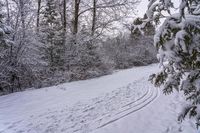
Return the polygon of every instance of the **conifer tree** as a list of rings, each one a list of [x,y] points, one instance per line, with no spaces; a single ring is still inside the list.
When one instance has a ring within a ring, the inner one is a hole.
[[[51,68],[55,68],[55,66],[62,66],[64,62],[63,59],[63,52],[64,52],[62,40],[62,26],[58,12],[56,2],[55,0],[46,0],[46,4],[45,9],[43,12],[43,19],[41,23],[41,31],[43,35],[43,39],[42,42],[46,44],[46,54],[47,56],[45,57],[48,61]]]
[[[175,14],[170,14],[170,9],[174,7],[171,0],[150,0],[148,7],[147,15],[147,19],[144,20],[144,24],[149,21],[159,22],[160,18],[165,18],[164,22],[155,35],[154,40],[154,44],[158,51],[158,57],[160,61],[162,68],[161,72],[151,75],[150,79],[157,86],[164,86],[163,92],[166,94],[170,94],[175,90],[183,92],[186,99],[188,103],[179,118],[180,121],[184,119],[187,116],[196,118],[196,122],[198,127],[200,124],[200,63],[200,4],[199,0],[181,0],[179,8],[179,12]],[[168,12],[170,16],[166,17],[166,13],[162,15],[163,11]]]

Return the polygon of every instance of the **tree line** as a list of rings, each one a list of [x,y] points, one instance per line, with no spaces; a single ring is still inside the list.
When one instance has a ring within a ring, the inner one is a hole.
[[[7,0],[1,1],[0,16],[0,40],[1,44],[0,49],[0,91],[4,94],[23,90],[30,87],[39,88],[45,86],[55,85],[63,82],[86,79],[101,76],[112,72],[112,69],[121,68],[126,68],[135,64],[131,63],[126,66],[123,59],[130,57],[128,56],[135,50],[129,50],[128,54],[121,54],[122,52],[127,53],[127,50],[119,52],[120,48],[122,44],[126,47],[128,43],[132,43],[137,44],[142,42],[131,42],[130,39],[135,40],[131,33],[128,41],[120,33],[119,26],[123,21],[123,26],[131,24],[125,19],[131,17],[132,17],[135,11],[134,9],[139,1],[137,0],[33,0]],[[117,46],[114,40],[119,40],[124,40],[119,44]],[[110,52],[114,52],[116,56],[112,58]],[[148,62],[152,62],[155,59],[149,59]],[[150,51],[152,58],[155,55]],[[134,45],[129,44],[131,48]],[[135,59],[140,58],[132,56]],[[119,60],[119,57],[124,57]],[[129,62],[131,59],[125,61]],[[114,41],[109,41],[110,39]]]

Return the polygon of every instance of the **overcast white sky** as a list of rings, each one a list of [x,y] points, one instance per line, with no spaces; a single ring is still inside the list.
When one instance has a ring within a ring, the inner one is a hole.
[[[149,0],[141,0],[141,2],[138,6],[137,9],[137,13],[139,17],[143,17],[147,9],[148,1]]]
[[[139,17],[143,17],[147,9],[147,6],[149,2],[149,0],[141,0],[141,2],[138,6],[137,9],[137,13]],[[171,0],[174,2],[174,6],[177,7],[179,6],[180,0]]]

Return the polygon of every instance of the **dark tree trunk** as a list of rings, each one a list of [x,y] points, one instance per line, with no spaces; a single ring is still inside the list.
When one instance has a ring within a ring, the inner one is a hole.
[[[20,6],[20,13],[22,28],[22,41],[24,41],[25,35],[25,18],[24,5],[25,5],[24,0],[20,0],[19,2]]]
[[[66,15],[66,0],[63,0],[63,26],[64,34],[66,31],[67,24]]]
[[[41,0],[38,0],[38,4],[37,15],[37,20],[36,24],[37,28],[37,33],[39,31],[39,27],[40,17],[40,12],[41,4]]]
[[[6,0],[6,5],[7,15],[7,19],[6,22],[7,20],[7,25],[10,25],[10,13],[9,4],[8,0]]]
[[[95,32],[96,20],[96,0],[93,0],[93,12],[92,16],[93,14],[92,18],[93,16],[92,21],[92,36],[93,36]]]
[[[73,34],[77,34],[78,30],[78,24],[79,14],[79,10],[80,0],[75,0],[75,4],[74,2],[75,6],[74,19],[74,23],[73,28],[74,30],[73,29]]]

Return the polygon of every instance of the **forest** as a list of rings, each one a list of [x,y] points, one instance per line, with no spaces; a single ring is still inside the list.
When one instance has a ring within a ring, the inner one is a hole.
[[[139,2],[138,0],[5,0],[0,2],[0,37],[1,41],[0,50],[0,94],[6,94],[27,89],[28,88],[39,88],[54,85],[65,82],[88,79],[112,73],[115,70],[129,68],[133,66],[138,66],[145,65],[157,62],[156,54],[156,50],[153,45],[153,36],[155,32],[155,26],[150,22],[142,28],[139,26],[142,22],[142,18],[137,18],[134,14],[135,8]],[[144,29],[144,34],[139,32]]]

